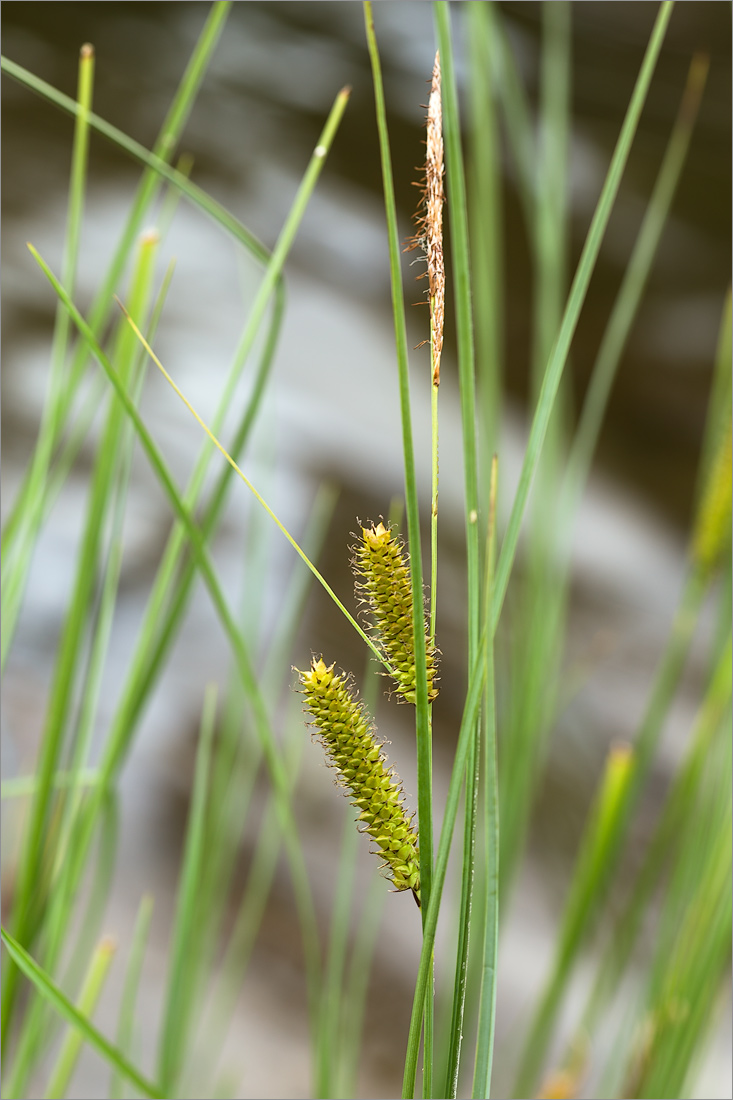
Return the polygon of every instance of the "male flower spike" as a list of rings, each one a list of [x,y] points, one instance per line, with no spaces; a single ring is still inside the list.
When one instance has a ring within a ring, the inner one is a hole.
[[[412,704],[416,698],[415,654],[412,619],[412,591],[410,574],[403,545],[381,521],[376,527],[362,528],[362,540],[353,549],[352,567],[356,577],[356,586],[370,610],[374,620],[374,639],[385,655],[395,674],[397,693]],[[431,702],[437,695],[436,654],[426,628],[425,637],[428,697]]]
[[[321,735],[320,739],[343,784],[352,796],[351,803],[361,812],[357,821],[364,822],[364,830],[374,839],[396,891],[411,890],[420,905],[419,858],[417,834],[403,805],[404,793],[398,779],[386,763],[386,758],[374,736],[374,727],[364,708],[354,697],[344,677],[337,674],[320,658],[313,659],[309,672],[297,670],[307,707]]]

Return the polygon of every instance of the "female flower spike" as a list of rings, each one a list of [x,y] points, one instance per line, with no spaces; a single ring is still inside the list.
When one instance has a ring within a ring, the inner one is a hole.
[[[374,735],[374,727],[362,705],[356,701],[344,677],[333,672],[334,665],[326,666],[322,659],[312,660],[310,671],[298,672],[307,707],[321,735],[321,741],[343,783],[352,795],[352,804],[360,810],[359,821],[365,822],[365,830],[375,841],[396,891],[412,890],[418,904],[420,898],[418,837],[403,806],[404,793],[398,779],[386,765],[386,759]]]
[[[416,699],[415,657],[412,618],[412,591],[410,574],[403,545],[381,521],[376,527],[362,528],[362,540],[353,550],[352,564],[357,581],[357,592],[361,592],[374,617],[375,639],[394,670],[398,694],[413,704]],[[425,636],[428,698],[431,702],[437,695],[436,654],[426,627]]]

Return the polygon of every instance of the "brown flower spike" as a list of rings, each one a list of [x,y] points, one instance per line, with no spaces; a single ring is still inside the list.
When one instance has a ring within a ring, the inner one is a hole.
[[[433,383],[436,387],[440,381],[440,365],[443,343],[445,296],[445,273],[443,247],[442,216],[444,200],[443,176],[444,172],[444,156],[442,130],[441,75],[439,53],[436,53],[428,106],[425,175],[424,183],[415,184],[423,189],[420,206],[415,218],[418,228],[405,250],[422,249],[426,255],[429,286],[433,364]]]

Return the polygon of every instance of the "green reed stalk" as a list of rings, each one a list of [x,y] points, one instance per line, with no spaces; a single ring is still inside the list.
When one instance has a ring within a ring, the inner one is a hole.
[[[431,738],[425,648],[422,640],[424,612],[420,527],[411,418],[407,341],[395,196],[382,76],[371,3],[364,0],[365,25],[373,79],[389,247],[391,287],[400,401],[405,481],[405,496],[410,562],[416,681],[417,788],[423,932],[432,888],[433,856]],[[426,1045],[423,1058],[426,1091],[431,1091],[432,1061],[432,1029],[433,995],[425,984],[422,1006],[426,1016]]]
[[[468,224],[465,174],[461,144],[461,128],[453,56],[449,4],[442,0],[433,7],[443,73],[445,142],[448,203],[451,223],[452,263],[458,354],[458,365],[463,447],[466,549],[467,561],[468,667],[472,668],[477,653],[481,600],[479,567],[478,492],[476,422],[476,388]],[[461,899],[451,1035],[445,1090],[447,1097],[456,1096],[465,1006],[470,917],[473,891],[479,754],[477,750],[478,722],[469,752],[465,804]]]
[[[484,846],[486,857],[486,869],[484,877],[482,962],[475,1062],[472,1095],[475,1100],[490,1097],[495,1029],[499,919],[499,802],[497,766],[496,719],[494,665],[494,638],[489,634],[486,649],[486,691],[483,706],[484,798]],[[498,477],[498,462],[495,455],[492,461],[490,488],[490,507],[486,554],[485,621],[489,619],[490,602],[493,589],[493,576],[496,546],[496,528]]]

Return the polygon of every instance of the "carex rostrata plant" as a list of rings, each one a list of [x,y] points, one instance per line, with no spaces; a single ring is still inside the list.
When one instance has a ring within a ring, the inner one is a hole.
[[[389,878],[397,891],[411,889],[420,906],[418,833],[403,805],[404,795],[400,781],[388,764],[376,738],[374,724],[352,690],[350,677],[340,675],[319,656],[307,672],[299,671],[300,683],[313,723],[343,786],[347,788],[368,834],[375,840]],[[388,524],[361,524],[351,561],[357,592],[368,621],[372,641],[394,683],[394,692],[400,701],[416,704],[417,690],[411,573],[404,543]],[[429,287],[432,384],[435,397],[439,383],[444,320],[445,278],[442,225],[443,193],[443,151],[440,60],[436,53],[428,111],[424,178],[418,185],[421,190],[416,233],[409,239],[406,252],[418,248],[425,254]],[[434,624],[423,621],[428,703],[438,695],[436,653],[432,632]],[[432,502],[433,540],[437,515],[437,465],[434,461]],[[437,437],[437,409],[433,402],[434,441]]]
[[[420,906],[419,852],[417,831],[404,804],[404,792],[398,776],[388,765],[372,721],[364,705],[357,699],[350,677],[337,672],[322,659],[313,657],[309,671],[298,671],[306,706],[341,785],[347,789],[365,831],[374,839],[386,873],[397,891],[411,890]],[[407,702],[415,702],[415,659],[412,618],[412,595],[404,545],[382,521],[362,528],[362,540],[353,548],[352,567],[356,577],[356,588],[373,616],[372,635],[376,649],[381,652],[394,680],[396,693]],[[425,638],[429,700],[437,696],[435,650],[425,629]]]

